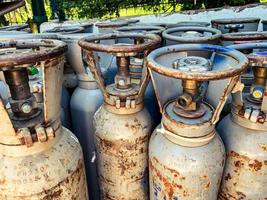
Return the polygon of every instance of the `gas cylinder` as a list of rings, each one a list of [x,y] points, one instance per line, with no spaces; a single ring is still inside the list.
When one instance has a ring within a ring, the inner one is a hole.
[[[267,56],[267,52],[258,52],[248,55],[249,65],[252,68],[254,76],[254,80],[249,92],[237,92],[233,94],[231,114],[225,117],[218,125],[217,129],[225,144],[227,153],[226,163],[219,199],[265,199],[267,196],[266,179],[267,181],[267,151],[266,153],[267,140],[266,111],[267,113],[266,96],[266,90],[267,70],[266,66]]]
[[[144,107],[143,98],[146,85],[147,86],[149,79],[147,70],[144,68],[141,82],[138,84],[131,82],[129,74],[130,57],[138,54],[143,53],[144,57],[162,41],[159,36],[151,34],[129,33],[114,33],[112,34],[103,34],[86,38],[79,41],[79,45],[85,49],[89,67],[94,76],[96,81],[104,96],[104,104],[99,108],[94,117],[95,136],[94,134],[96,150],[97,168],[101,199],[114,199],[143,200],[148,199],[148,167],[147,158],[148,140],[152,130],[151,118],[148,112]],[[98,68],[98,64],[94,58],[93,54],[98,51],[103,51],[111,53],[116,56],[116,61],[118,69],[114,84],[109,85],[105,85],[104,81]],[[124,44],[118,43],[114,45],[105,45],[96,43],[96,41],[107,40],[112,39],[116,41],[123,38],[143,39],[145,43],[137,44]]]
[[[70,103],[73,128],[74,133],[78,138],[82,146],[85,160],[87,179],[88,186],[90,189],[89,193],[91,199],[95,200],[99,199],[99,190],[97,180],[97,176],[96,163],[94,157],[95,157],[94,136],[93,119],[94,115],[98,108],[102,105],[103,101],[102,94],[97,85],[90,71],[86,65],[83,60],[83,54],[81,48],[78,44],[78,40],[84,37],[92,35],[93,34],[73,34],[69,35],[61,35],[60,38],[63,41],[68,44],[67,58],[72,66],[77,75],[78,81],[78,85],[72,95]]]
[[[263,27],[263,31],[267,31],[267,20],[262,20]]]
[[[5,79],[10,91],[9,103],[10,107],[6,107],[1,100],[0,140],[0,200],[14,200],[25,199],[29,200],[46,199],[56,199],[61,200],[72,199],[87,200],[88,198],[85,172],[82,151],[77,139],[69,130],[61,126],[59,113],[60,111],[60,96],[64,62],[64,57],[67,47],[63,42],[55,40],[43,40],[31,39],[15,40],[11,40],[1,41],[0,70],[4,72]],[[37,102],[35,97],[30,90],[27,67],[39,64],[43,68],[43,102]]]
[[[217,29],[221,31],[224,35],[224,33],[241,32],[257,31],[260,20],[260,18],[225,18],[221,19],[217,19],[211,20],[212,27]]]
[[[223,46],[227,46],[237,44],[248,43],[263,42],[267,40],[267,31],[265,32],[259,32],[253,31],[251,32],[244,32],[230,33],[222,34],[221,41],[221,42]]]
[[[176,45],[160,48],[151,52],[147,58],[147,65],[151,73],[151,77],[157,94],[159,94],[163,117],[161,123],[154,131],[150,139],[149,146],[149,166],[150,200],[160,200],[165,199],[172,200],[176,199],[193,200],[216,200],[220,184],[224,166],[225,156],[225,150],[222,142],[215,129],[215,125],[219,118],[220,113],[226,99],[233,89],[239,78],[239,74],[246,69],[247,63],[246,57],[241,53],[235,50],[211,45],[188,44],[184,45]],[[204,101],[199,89],[201,81],[208,81],[221,79],[230,78],[230,80],[221,96],[221,100],[216,108],[213,107]],[[165,90],[172,84],[173,79],[182,79],[182,84],[183,90],[177,97],[174,93],[171,98],[164,94]],[[191,51],[199,52],[208,51],[212,52],[210,57],[194,56],[189,55]],[[216,65],[222,65],[219,70],[212,69]],[[164,76],[165,78],[158,79],[157,76]]]
[[[218,30],[213,28],[192,26],[185,26],[183,27],[177,27],[168,29],[163,32],[162,35],[165,41],[166,45],[167,46],[175,44],[188,43],[196,43],[213,44],[217,44],[219,41],[221,37],[221,31]]]
[[[153,124],[153,129],[160,122],[161,116],[156,98],[155,92],[151,81],[149,81],[149,83],[146,89],[144,99],[145,106],[148,110],[151,116],[154,123]],[[116,29],[116,32],[132,32],[139,33],[156,34],[160,36],[165,29],[165,28],[158,26],[154,26],[137,25],[133,26],[126,26]],[[130,58],[130,64],[129,71],[131,78],[132,82],[137,82],[139,85],[142,75],[142,68],[144,60],[142,54],[141,56],[140,54]],[[145,41],[138,39],[132,42],[136,43],[134,44],[139,44]],[[131,42],[124,38],[125,39],[118,40],[118,42],[123,43]]]

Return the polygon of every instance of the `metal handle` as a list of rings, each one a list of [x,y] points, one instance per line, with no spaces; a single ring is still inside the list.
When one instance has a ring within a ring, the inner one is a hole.
[[[204,81],[217,80],[229,78],[239,74],[243,72],[247,68],[248,60],[244,54],[235,50],[230,48],[213,45],[199,44],[189,44],[185,45],[177,45],[168,47],[164,47],[156,50],[150,53],[150,54],[147,58],[147,64],[150,69],[162,75],[167,76],[173,78],[185,80]],[[213,69],[210,71],[200,72],[186,71],[182,71],[172,66],[164,66],[160,63],[156,61],[161,55],[173,54],[181,52],[185,52],[188,51],[193,51],[198,52],[200,51],[220,54],[239,61],[230,68],[224,65],[219,69]]]
[[[222,35],[221,31],[218,30],[214,28],[204,27],[184,26],[186,27],[177,27],[168,29],[163,32],[162,35],[164,39],[182,43],[207,43],[215,41],[220,39],[221,35]],[[202,33],[207,32],[213,34],[207,36],[203,35],[203,37],[192,37],[188,38],[184,37],[181,35],[177,35],[177,33],[184,33],[188,31],[192,31]]]
[[[152,70],[158,74],[169,77],[182,80],[183,90],[183,96],[179,97],[185,97],[189,95],[191,99],[185,107],[182,101],[176,101],[177,111],[181,113],[180,111],[181,107],[185,111],[193,111],[200,115],[202,114],[199,88],[199,82],[204,81],[217,80],[231,78],[223,93],[219,103],[216,108],[212,118],[211,123],[215,123],[218,121],[219,115],[225,103],[227,98],[231,93],[239,79],[240,74],[247,68],[248,60],[245,55],[235,50],[218,46],[210,45],[178,45],[161,48],[154,51],[147,57],[147,65],[150,71],[155,90],[157,90],[157,85],[154,80]],[[163,104],[159,106],[163,109]],[[216,62],[221,64],[219,66]],[[194,56],[199,55],[201,56]]]
[[[123,75],[129,76],[127,72],[120,71],[124,69],[124,65],[128,63],[129,57],[134,56],[140,53],[144,52],[144,57],[146,57],[150,51],[158,46],[162,39],[159,36],[151,34],[129,33],[114,33],[112,34],[104,34],[88,37],[79,41],[79,45],[85,50],[86,54],[86,59],[92,73],[101,90],[106,101],[108,101],[110,95],[107,90],[100,68],[98,65],[97,57],[96,59],[93,51],[104,52],[110,53],[117,56],[117,63],[121,64],[121,68],[119,68],[118,73],[119,76],[125,76]],[[124,44],[120,43],[118,44],[108,45],[100,44],[99,41],[104,40],[110,40],[112,39],[117,40],[121,38],[125,38],[136,39],[136,38],[143,39],[144,43],[132,44],[134,45],[128,44]],[[144,76],[143,76],[140,84],[140,88],[138,92],[138,99],[140,99],[144,96],[145,89],[149,81],[149,77],[147,72],[148,71],[144,70]]]

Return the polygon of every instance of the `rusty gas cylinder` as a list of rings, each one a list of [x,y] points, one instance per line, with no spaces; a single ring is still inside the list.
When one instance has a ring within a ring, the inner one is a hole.
[[[233,94],[231,114],[225,117],[219,124],[217,129],[225,144],[227,153],[226,164],[219,197],[220,200],[229,199],[263,199],[267,198],[267,189],[266,185],[267,175],[267,126],[266,117],[267,107],[266,100],[267,60],[267,51],[248,54],[249,64],[253,71],[254,79],[249,91],[240,91]]]
[[[162,120],[151,136],[149,146],[149,162],[150,196],[150,200],[160,200],[165,199],[172,200],[176,199],[193,200],[199,199],[212,200],[216,200],[224,168],[225,154],[224,146],[220,138],[215,129],[215,125],[219,118],[223,106],[228,96],[234,88],[242,71],[246,70],[247,62],[246,57],[241,53],[235,50],[212,45],[190,44],[184,45],[175,45],[157,49],[151,52],[147,59],[147,64],[151,73],[152,80],[160,102],[162,110]],[[229,84],[226,87],[216,108],[213,107],[203,100],[203,93],[200,92],[201,82],[223,79],[230,78]],[[166,90],[176,79],[179,79],[183,89],[177,97],[177,93],[169,94],[171,92]],[[207,55],[206,51],[210,52],[210,57],[205,57],[200,55]],[[217,65],[221,65],[221,69],[213,69]],[[223,59],[224,65],[221,64]],[[192,56],[190,52],[194,52]]]
[[[55,199],[62,200],[71,199],[88,200],[85,172],[82,151],[77,139],[70,131],[61,126],[60,117],[60,97],[63,71],[64,61],[64,54],[68,47],[62,42],[55,40],[45,40],[31,39],[15,40],[1,40],[0,63],[0,70],[4,72],[4,77],[10,91],[9,104],[4,104],[0,98],[0,113],[1,111],[0,129],[0,200],[16,200],[25,199],[29,200],[46,199]],[[43,98],[37,99],[30,89],[27,68],[33,65],[41,65],[43,73]]]
[[[100,187],[101,199],[132,200],[143,200],[148,199],[148,156],[147,152],[148,148],[148,142],[152,129],[152,125],[151,118],[148,112],[144,107],[144,92],[149,80],[148,71],[144,69],[140,83],[133,83],[129,75],[130,58],[138,54],[143,53],[144,57],[162,41],[158,35],[134,33],[114,33],[88,37],[79,41],[79,43],[86,53],[89,66],[104,97],[104,103],[97,111],[94,118],[96,156],[98,176],[98,180]],[[117,71],[114,84],[105,85],[104,81],[101,76],[98,63],[93,54],[99,51],[107,52],[112,54],[116,57]],[[97,41],[114,39],[113,40],[117,41],[124,38],[141,39],[145,40],[140,44],[128,43],[130,44],[120,43],[112,45],[104,45],[95,42]]]

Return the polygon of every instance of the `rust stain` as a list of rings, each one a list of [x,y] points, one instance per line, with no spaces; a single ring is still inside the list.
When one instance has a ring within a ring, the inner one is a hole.
[[[267,144],[261,144],[259,145],[262,150],[267,152]]]
[[[111,154],[116,156],[119,154],[121,154],[121,151],[125,151],[126,150],[130,151],[134,150],[138,150],[139,147],[143,147],[144,144],[148,142],[148,138],[149,136],[147,135],[143,137],[136,138],[135,141],[121,140],[123,139],[117,140],[107,140],[100,137],[96,135],[96,137],[100,147],[100,149],[106,153]],[[145,151],[144,148],[142,149],[143,153]]]
[[[205,182],[202,186],[204,187],[202,188],[206,190],[209,189],[210,185],[210,182],[206,183]]]
[[[249,158],[248,156],[242,155],[234,151],[230,151],[227,155],[230,166],[230,169],[232,165],[232,169],[224,175],[224,182],[220,192],[219,199],[223,200],[225,199],[234,200],[238,200],[247,198],[246,195],[246,190],[241,190],[243,191],[237,190],[240,180],[239,181],[240,174],[245,172],[247,173],[249,172],[256,176],[257,176],[258,173],[262,173],[261,170],[265,170],[267,164],[267,160],[263,161],[258,160]]]
[[[255,161],[251,161],[249,164],[249,167],[253,170],[257,171],[261,170],[262,166],[262,162],[261,162],[257,160],[253,160]]]
[[[230,173],[227,173],[227,174],[224,179],[224,180],[228,181],[228,180],[233,178],[231,176]]]
[[[156,177],[162,182],[166,191],[168,198],[169,199],[173,199],[174,191],[178,190],[176,189],[182,190],[185,188],[182,186],[184,185],[175,183],[173,179],[169,180],[168,178],[161,174],[161,171],[156,168],[153,164],[153,161],[157,163],[156,165],[160,165],[166,170],[170,171],[173,175],[174,177],[178,177],[180,175],[176,170],[170,169],[158,162],[157,158],[153,157],[152,160],[149,161],[150,167],[150,169],[155,176]],[[185,189],[183,192],[184,196],[189,196],[188,192]],[[185,178],[184,176],[183,178]]]
[[[39,196],[43,196],[43,197],[39,199],[44,200],[55,200],[65,198],[70,198],[70,196],[72,200],[76,200],[85,199],[87,198],[87,192],[85,188],[84,189],[78,188],[85,185],[83,184],[86,184],[85,179],[84,165],[82,160],[79,160],[78,163],[76,170],[68,177],[64,180],[59,183],[54,187],[48,190],[46,190]]]

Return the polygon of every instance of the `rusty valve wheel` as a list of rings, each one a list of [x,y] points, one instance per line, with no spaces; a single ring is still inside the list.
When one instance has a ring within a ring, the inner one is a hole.
[[[129,33],[114,33],[110,34],[104,34],[91,36],[80,40],[79,45],[84,49],[88,51],[95,51],[111,53],[116,54],[116,55],[121,54],[125,56],[130,56],[133,54],[139,53],[145,51],[149,51],[157,47],[161,41],[161,39],[159,36],[151,34]],[[116,44],[110,45],[100,44],[99,41],[104,40],[110,40],[119,39],[121,38],[125,38],[136,39],[140,38],[145,40],[145,42],[140,44]]]
[[[158,34],[158,35],[162,33],[165,29],[164,27],[158,26],[139,25],[132,25],[134,26],[129,26],[121,27],[115,30],[118,32],[130,32],[141,33]]]
[[[11,107],[10,118],[12,119],[14,128],[28,127],[32,127],[36,125],[36,123],[46,123],[48,122],[56,124],[60,110],[60,98],[53,96],[61,91],[60,75],[63,73],[64,54],[67,50],[67,45],[61,41],[55,40],[33,39],[24,39],[22,40],[4,40],[0,41],[0,71],[3,71],[6,82],[9,87],[11,96],[9,100]],[[45,106],[40,106],[32,92],[31,92],[29,84],[28,69],[35,65],[37,65],[41,67],[43,71],[43,93],[43,97],[44,101],[41,103]]]
[[[171,28],[164,31],[162,35],[165,40],[177,43],[201,43],[216,44],[218,43],[220,38],[221,38],[221,33],[219,30],[212,28],[205,27],[201,27],[185,26],[186,27],[181,27]]]
[[[147,65],[150,70],[153,84],[155,88],[157,88],[157,84],[160,85],[160,79],[156,80],[154,79],[158,77],[152,71],[163,76],[182,80],[183,93],[179,95],[175,103],[173,111],[178,115],[185,118],[197,118],[202,116],[206,113],[207,105],[202,102],[202,97],[200,90],[201,83],[199,82],[206,81],[217,80],[231,78],[220,101],[214,113],[212,123],[216,123],[220,112],[228,96],[239,79],[240,74],[247,68],[248,61],[245,55],[236,50],[220,46],[199,44],[187,44],[185,45],[175,45],[158,49],[151,52],[147,58]],[[158,91],[158,95],[162,92]],[[163,105],[160,106],[163,110]]]
[[[267,42],[252,42],[250,43],[236,44],[228,46],[230,48],[232,48],[243,52],[243,51],[251,53],[252,51],[256,49],[263,50],[265,51],[267,48]]]
[[[190,44],[185,45],[176,45],[162,48],[155,50],[148,55],[147,59],[148,67],[152,70],[160,74],[170,77],[178,79],[202,81],[225,79],[239,74],[244,71],[247,67],[247,59],[245,55],[231,48],[223,47],[214,45],[196,44]],[[201,57],[194,56],[190,56],[190,52],[195,52],[210,52],[212,56],[208,59]],[[187,66],[185,69],[180,63],[179,66],[174,68],[173,64],[176,60],[183,61]],[[215,67],[213,66],[219,63],[216,62],[227,62],[223,65],[221,65],[219,69],[211,69]],[[169,62],[173,59],[173,63],[172,63],[164,64],[164,60],[169,60]],[[199,67],[200,65],[205,67],[207,62],[210,68],[203,67]],[[187,54],[187,57],[182,55]],[[183,56],[180,59],[179,56]]]
[[[238,32],[236,33],[229,33],[223,34],[221,40],[224,46],[226,46],[234,44],[250,43],[253,42],[261,42],[265,40],[267,40],[267,32]]]
[[[79,44],[85,51],[87,56],[86,58],[89,66],[103,94],[105,101],[106,108],[109,104],[109,109],[114,111],[114,107],[121,110],[125,108],[125,113],[129,114],[131,108],[139,107],[141,110],[143,105],[143,96],[147,85],[149,81],[149,77],[147,72],[142,73],[142,80],[139,84],[135,84],[131,82],[130,71],[130,57],[135,56],[142,52],[145,58],[150,51],[156,48],[160,44],[161,40],[160,36],[153,34],[129,33],[114,33],[112,34],[104,34],[91,36],[83,39],[79,40]],[[115,84],[113,84],[106,86],[97,62],[93,53],[93,51],[100,52],[104,52],[112,54],[116,56],[117,69],[117,73],[115,77]],[[137,40],[142,40],[142,42],[137,44],[129,43],[118,43],[111,45],[100,44],[101,41],[106,40],[112,40],[119,41],[123,39],[133,42]]]
[[[75,26],[73,25],[69,26],[61,26],[55,27],[51,29],[45,31],[45,33],[54,33],[69,34],[81,33],[85,32],[85,28],[83,27],[81,26],[83,25],[78,26],[78,25]]]
[[[63,55],[67,50],[67,45],[63,42],[56,40],[33,39],[13,40],[6,40],[0,41],[0,70],[8,70],[12,68],[22,67],[26,67],[30,64],[34,64],[41,61],[54,58]]]

